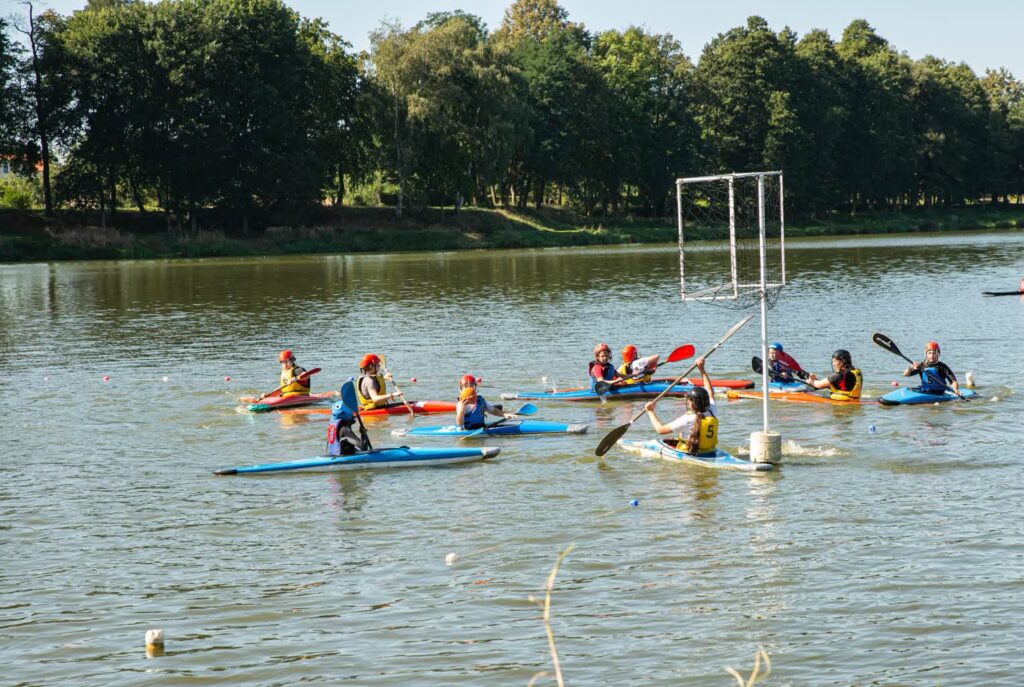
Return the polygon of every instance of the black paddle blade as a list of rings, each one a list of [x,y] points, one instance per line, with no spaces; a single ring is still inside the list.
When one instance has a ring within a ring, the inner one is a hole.
[[[607,393],[611,388],[611,383],[604,381],[596,381],[594,388],[595,392],[599,395],[603,395]]]
[[[595,450],[595,455],[602,456],[606,454],[617,442],[622,436],[626,434],[631,427],[633,423],[628,423],[615,428],[604,437]]]
[[[753,356],[751,360],[751,366],[753,371],[758,374],[763,374],[763,364],[761,358],[757,356]]]
[[[897,345],[886,335],[877,332],[872,335],[872,339],[875,344],[893,353],[902,357],[902,354]]]

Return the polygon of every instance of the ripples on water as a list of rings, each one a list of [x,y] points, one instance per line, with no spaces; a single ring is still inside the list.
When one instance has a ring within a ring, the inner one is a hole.
[[[588,436],[488,440],[504,449],[497,461],[445,469],[214,479],[214,468],[315,454],[322,447],[323,417],[238,414],[236,395],[275,386],[277,350],[292,346],[303,365],[324,367],[315,388],[336,387],[367,349],[385,353],[404,388],[423,398],[452,398],[459,374],[484,375],[484,394],[538,387],[543,376],[564,387],[582,379],[595,340],[664,354],[685,342],[706,348],[739,317],[732,311],[677,302],[677,259],[673,247],[417,255],[0,266],[0,370],[5,390],[0,491],[0,665],[9,684],[226,684],[521,685],[550,664],[543,626],[529,595],[539,593],[558,552],[572,541],[578,546],[561,568],[554,598],[554,628],[569,684],[731,684],[723,664],[748,669],[759,643],[772,654],[777,684],[1014,684],[1024,608],[1020,403],[1015,392],[1024,304],[1014,298],[982,299],[980,290],[1013,287],[1024,273],[1021,237],[1007,234],[797,241],[790,244],[791,285],[771,315],[771,332],[810,369],[825,372],[833,348],[850,348],[873,397],[887,391],[904,363],[869,342],[878,329],[912,352],[933,336],[958,374],[973,368],[987,400],[952,407],[844,408],[773,404],[773,425],[784,433],[786,467],[771,476],[721,474],[615,452],[600,462],[591,454],[600,437],[638,411],[640,404],[542,405],[542,418],[592,424]],[[760,423],[759,402],[722,400],[723,444],[742,453]],[[759,332],[751,325],[713,357],[714,374],[746,377]],[[152,626],[168,632],[167,656],[146,661],[142,635]],[[377,444],[408,418],[370,423]],[[453,567],[443,564],[449,551],[463,556]],[[630,435],[651,434],[643,419]],[[662,416],[682,407],[665,401]]]

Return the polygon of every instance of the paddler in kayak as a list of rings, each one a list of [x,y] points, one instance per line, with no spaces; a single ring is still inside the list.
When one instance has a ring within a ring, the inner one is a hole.
[[[602,381],[613,382],[622,379],[622,375],[619,374],[611,362],[612,355],[610,347],[607,343],[598,343],[594,349],[594,360],[588,365],[588,371],[591,378],[591,389],[597,381]]]
[[[769,364],[768,369],[770,381],[789,382],[794,380],[794,373],[803,372],[803,368],[799,364],[792,356],[784,352],[783,345],[778,342],[773,342],[768,349],[768,358]]]
[[[933,340],[926,344],[924,354],[926,359],[921,362],[916,362],[906,368],[904,372],[905,377],[920,375],[922,383],[920,389],[927,393],[945,393],[948,385],[959,396],[960,390],[958,381],[952,370],[945,363],[938,361],[941,352],[938,342]]]
[[[358,452],[370,450],[371,446],[365,428],[361,427],[361,437],[356,434],[353,427],[356,419],[343,401],[336,401],[332,408],[332,415],[327,436],[327,451],[329,456],[342,456],[353,455]]]
[[[863,381],[862,372],[853,366],[850,353],[844,349],[838,349],[833,354],[832,359],[833,373],[826,378],[818,379],[813,373],[808,376],[808,383],[816,389],[829,389],[831,399],[840,401],[860,399]]]
[[[501,405],[489,404],[484,397],[479,395],[477,391],[477,380],[475,376],[468,374],[462,377],[459,384],[460,388],[459,400],[456,407],[456,425],[463,429],[477,429],[485,425],[486,417],[488,413],[500,418],[512,419],[515,415],[503,413]]]
[[[686,453],[697,456],[716,453],[718,440],[718,421],[712,382],[705,368],[705,357],[697,358],[696,365],[702,376],[703,387],[696,387],[690,391],[687,402],[688,406],[687,412],[667,424],[662,422],[655,413],[656,400],[647,403],[644,407],[653,427],[658,434],[667,434],[678,433],[676,448],[685,450]]]
[[[292,350],[286,349],[279,354],[279,360],[282,366],[280,378],[280,390],[277,394],[281,397],[290,397],[302,394],[307,396],[311,391],[310,378],[300,379],[306,370],[296,364],[296,360]]]
[[[385,383],[391,379],[391,374],[380,374],[381,359],[373,353],[364,355],[359,364],[361,375],[356,386],[357,397],[361,409],[366,410],[387,407],[391,401],[398,396],[397,392],[388,393]]]
[[[652,374],[657,368],[660,358],[658,354],[644,357],[640,357],[637,347],[630,343],[622,350],[623,364],[618,368],[617,373],[624,378],[623,384],[646,383],[652,381]]]

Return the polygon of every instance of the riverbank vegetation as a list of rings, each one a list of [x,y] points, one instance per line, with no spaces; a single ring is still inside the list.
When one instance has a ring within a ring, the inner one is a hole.
[[[595,30],[576,22],[553,0],[514,0],[493,32],[478,17],[459,11],[431,13],[413,27],[383,23],[360,55],[322,20],[300,16],[278,0],[168,0],[152,3],[113,0],[64,15],[49,11],[0,21],[0,165],[32,183],[5,182],[0,207],[40,209],[45,223],[10,213],[0,215],[0,252],[6,260],[65,252],[60,237],[90,233],[76,244],[129,255],[267,252],[541,245],[673,239],[674,177],[754,168],[785,170],[787,214],[793,233],[837,233],[846,227],[908,229],[924,224],[966,226],[987,207],[1012,227],[1024,195],[1024,84],[1003,68],[976,75],[968,66],[931,57],[913,60],[860,19],[851,23],[837,40],[823,31],[774,30],[759,16],[712,39],[694,60],[672,35],[638,28]]]

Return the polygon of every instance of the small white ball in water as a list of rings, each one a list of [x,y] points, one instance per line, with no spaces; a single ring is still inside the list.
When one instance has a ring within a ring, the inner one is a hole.
[[[541,383],[545,385],[548,381],[548,377],[544,376],[541,379]]]
[[[162,379],[162,381],[166,383],[167,382],[169,381],[169,376],[163,376]]]
[[[974,372],[970,371],[966,373],[966,383],[968,387],[975,387],[975,377]]]
[[[452,565],[458,561],[458,555],[453,552],[446,555],[445,560],[446,565]]]

